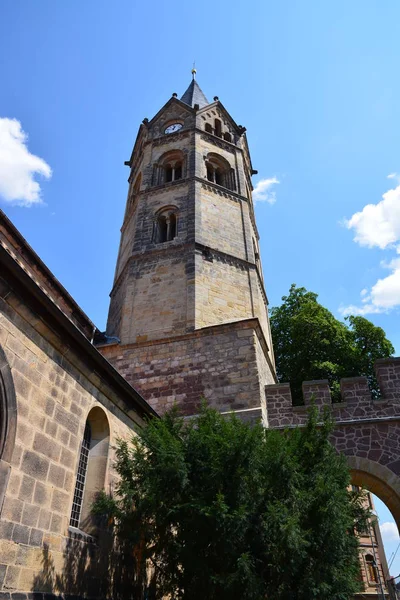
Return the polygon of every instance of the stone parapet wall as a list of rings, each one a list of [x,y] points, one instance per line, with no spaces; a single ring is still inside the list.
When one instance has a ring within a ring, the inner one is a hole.
[[[331,407],[336,421],[342,421],[396,417],[400,417],[400,358],[379,359],[375,365],[375,370],[381,391],[381,398],[373,399],[369,390],[367,378],[361,377],[345,378],[340,381],[341,402],[332,403],[331,394],[327,380],[304,382],[302,387],[303,391],[304,406],[293,406],[289,383],[280,383],[272,385],[267,385],[265,389],[268,419],[268,425],[273,428],[300,425],[305,423],[307,419],[307,413],[306,408],[313,402],[319,407]]]
[[[375,370],[382,396],[378,399],[371,398],[366,377],[345,378],[341,380],[341,402],[332,404],[328,381],[316,381],[304,382],[303,387],[304,406],[293,406],[289,384],[266,385],[267,422],[269,427],[282,429],[304,425],[308,419],[307,410],[313,401],[321,412],[324,408],[330,409],[335,423],[331,436],[331,441],[338,451],[345,455],[352,472],[352,482],[356,485],[362,486],[378,496],[389,507],[400,529],[400,358],[389,358],[376,361]]]

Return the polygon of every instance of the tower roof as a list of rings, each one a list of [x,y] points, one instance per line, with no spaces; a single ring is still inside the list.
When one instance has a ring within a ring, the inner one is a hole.
[[[202,108],[209,104],[209,103],[194,77],[193,78],[189,86],[185,92],[182,96],[180,100],[193,108],[195,104],[198,104],[200,108]]]

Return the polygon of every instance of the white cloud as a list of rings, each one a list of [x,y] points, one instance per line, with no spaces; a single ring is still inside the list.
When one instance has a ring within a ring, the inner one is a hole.
[[[276,199],[276,192],[270,189],[272,186],[281,183],[275,176],[271,178],[262,179],[258,181],[253,191],[253,198],[254,202],[267,202],[271,204],[275,203]]]
[[[38,175],[50,179],[52,172],[50,166],[41,158],[30,153],[27,146],[27,135],[22,129],[21,124],[17,119],[0,118],[0,197],[7,202],[28,207],[42,202],[40,184],[34,179]]]
[[[348,220],[344,222],[347,228],[353,229],[355,233],[354,240],[362,246],[373,247],[391,250],[396,249],[396,253],[400,255],[400,184],[383,194],[381,201],[376,204],[367,204],[361,211],[356,213]],[[400,305],[400,256],[389,261],[381,261],[381,267],[391,270],[390,274],[377,280],[375,284],[369,289],[364,288],[361,293],[361,306],[352,305],[339,307],[339,312],[344,315],[352,314],[359,315],[387,312]],[[392,173],[387,177],[400,183],[396,173]]]
[[[397,525],[393,522],[385,522],[381,524],[380,525],[380,529],[382,537],[384,542],[393,541],[395,541],[399,539],[399,535]]]
[[[362,246],[385,248],[399,240],[400,236],[400,184],[384,193],[380,202],[376,204],[368,204],[361,211],[356,213],[348,220],[344,222],[347,228],[353,229],[355,233],[354,240]]]
[[[387,312],[400,304],[400,258],[396,258],[387,263],[382,260],[381,266],[392,271],[388,276],[380,279],[372,286],[370,290],[363,289],[360,294],[362,306],[351,305],[346,307],[340,307],[339,312],[344,315],[362,315]],[[398,246],[398,252],[400,249]]]

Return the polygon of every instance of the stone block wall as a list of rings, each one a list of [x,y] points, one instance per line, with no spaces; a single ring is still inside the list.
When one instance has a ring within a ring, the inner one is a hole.
[[[242,264],[238,264],[226,257],[213,253],[211,257],[203,256],[205,255],[197,252],[196,257],[195,293],[196,309],[196,329],[209,326],[241,319],[245,319],[254,316],[253,299],[249,282],[248,268]]]
[[[200,329],[186,335],[132,345],[109,345],[98,348],[111,363],[142,395],[157,412],[161,414],[176,403],[181,409],[183,414],[196,414],[202,398],[221,411],[256,409],[265,406],[264,391],[265,384],[273,382],[274,378],[268,358],[268,350],[257,319],[249,319],[242,321]]]
[[[115,481],[113,447],[118,437],[130,438],[143,422],[136,413],[127,406],[99,376],[85,365],[85,357],[79,357],[33,312],[9,289],[0,300],[0,343],[10,368],[17,402],[15,446],[10,460],[11,468],[0,517],[0,592],[5,599],[9,594],[26,594],[36,592],[60,594],[77,594],[102,575],[93,571],[98,547],[90,537],[71,531],[69,523],[77,469],[77,464],[87,416],[90,409],[97,406],[105,411],[110,429],[108,471],[104,484],[106,490],[112,489]]]

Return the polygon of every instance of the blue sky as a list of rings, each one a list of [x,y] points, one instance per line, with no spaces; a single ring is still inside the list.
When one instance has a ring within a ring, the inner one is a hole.
[[[319,293],[320,301],[340,317],[349,310],[363,314],[384,328],[400,355],[399,304],[400,300],[400,121],[398,112],[400,48],[398,29],[400,6],[398,0],[375,1],[255,0],[233,4],[227,0],[206,0],[201,3],[123,0],[71,2],[3,0],[0,10],[0,54],[2,58],[0,105],[0,206],[99,328],[104,329],[126,196],[128,171],[123,162],[129,157],[141,119],[152,117],[174,92],[182,94],[190,82],[192,62],[196,60],[199,84],[210,100],[217,94],[237,122],[247,127],[254,168],[259,169],[253,185],[265,180],[267,195],[256,204],[266,289],[272,306],[277,304],[293,282]],[[5,153],[16,160],[12,170]]]

